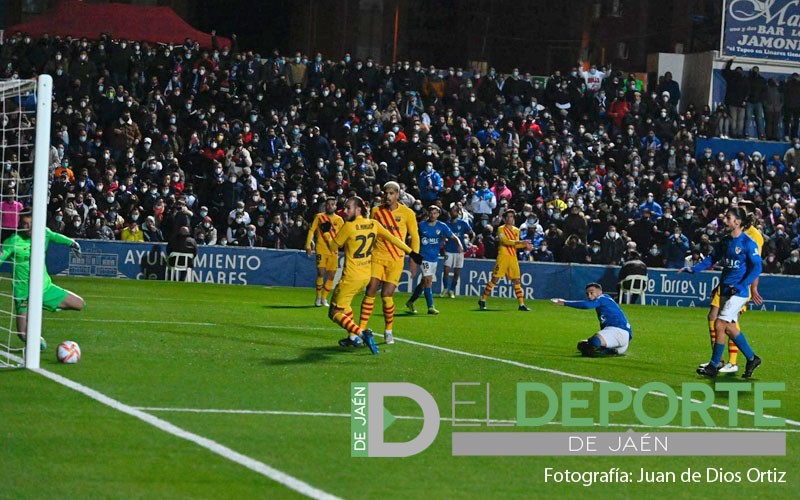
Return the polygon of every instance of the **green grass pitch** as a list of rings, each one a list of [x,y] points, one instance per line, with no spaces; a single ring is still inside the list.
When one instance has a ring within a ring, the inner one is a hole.
[[[540,382],[555,388],[588,377],[639,387],[655,380],[679,389],[681,383],[701,381],[693,370],[708,357],[705,309],[623,306],[635,330],[628,355],[604,359],[580,358],[574,345],[598,329],[594,312],[557,307],[546,301],[530,302],[531,312],[517,312],[515,300],[489,299],[487,312],[477,311],[476,298],[435,299],[440,316],[421,313],[413,317],[402,310],[407,294],[397,294],[396,345],[387,346],[378,337],[381,355],[336,346],[344,332],[328,319],[324,308],[314,308],[314,290],[99,279],[59,278],[55,282],[87,298],[86,312],[45,313],[44,334],[50,345],[42,359],[42,368],[275,469],[331,495],[348,498],[530,498],[541,493],[550,497],[637,498],[705,498],[711,495],[733,495],[744,498],[790,498],[800,485],[800,426],[786,424],[787,456],[639,457],[452,457],[451,432],[510,430],[492,427],[458,428],[442,420],[437,439],[426,451],[408,458],[350,458],[350,384],[354,382],[411,382],[424,388],[436,398],[442,417],[451,417],[451,390],[453,382],[479,382],[479,388],[463,396],[475,396],[479,404],[458,407],[458,418],[486,419],[485,391],[489,383],[491,420],[515,419],[517,382]],[[3,369],[0,373],[0,498],[298,498],[301,494],[244,466],[94,400],[35,372]],[[800,421],[797,366],[800,316],[791,313],[750,312],[742,317],[743,330],[764,362],[754,381],[786,383],[780,408],[770,414]],[[638,474],[639,469],[680,473],[690,468],[704,473],[702,483],[545,484],[544,467],[582,471],[605,471],[615,467]],[[623,432],[636,421],[632,411],[614,414],[615,428],[566,428],[557,424],[519,431]],[[422,420],[400,418],[386,430],[387,441],[406,441],[417,435]],[[62,365],[55,361],[55,346],[65,339],[79,342],[83,359],[76,365]],[[749,468],[786,471],[785,483],[750,483],[744,475]],[[420,417],[416,404],[396,397],[386,403],[395,416]],[[706,482],[706,467],[742,473],[741,483]],[[654,415],[664,411],[665,398],[648,397],[646,409]],[[728,427],[726,411],[710,410],[716,427]],[[370,326],[382,333],[383,321],[379,300]],[[738,428],[754,427],[753,417],[740,415]],[[743,395],[740,408],[753,408],[752,395]],[[677,430],[636,427],[637,432]],[[697,419],[692,430],[709,430]]]

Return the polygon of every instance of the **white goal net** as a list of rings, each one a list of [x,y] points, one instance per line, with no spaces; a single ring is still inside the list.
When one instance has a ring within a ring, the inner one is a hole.
[[[15,259],[11,259],[0,267],[0,367],[20,367],[39,368],[39,346],[41,335],[41,298],[44,267],[44,230],[46,223],[48,195],[50,180],[50,136],[52,81],[50,76],[42,76],[37,80],[0,80],[0,122],[2,134],[0,138],[0,230],[3,242],[17,231],[17,226],[21,213],[33,214],[33,225],[31,233],[29,314],[27,332],[27,347],[18,336],[14,294]],[[27,287],[28,282],[19,285]]]

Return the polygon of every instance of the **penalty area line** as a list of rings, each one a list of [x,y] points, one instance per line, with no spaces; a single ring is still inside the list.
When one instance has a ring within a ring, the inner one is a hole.
[[[276,410],[219,409],[203,408],[139,407],[134,408],[146,412],[212,414],[253,415],[293,416],[306,417],[320,417],[351,418],[349,413],[288,411]],[[710,426],[699,426],[665,425],[656,427],[644,424],[632,423],[614,423],[602,424],[594,422],[592,427],[610,427],[656,429],[673,429],[704,430],[734,432],[777,432],[800,433],[799,429],[766,428],[760,427],[753,428]],[[458,418],[440,417],[439,421],[446,422],[500,424],[515,424],[516,420],[502,419]],[[425,420],[420,416],[402,416],[392,415],[396,420]],[[547,425],[563,425],[557,421],[550,421]]]

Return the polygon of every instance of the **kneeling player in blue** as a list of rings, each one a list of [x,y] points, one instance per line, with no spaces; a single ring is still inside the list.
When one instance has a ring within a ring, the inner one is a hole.
[[[428,314],[436,315],[440,312],[434,308],[432,285],[433,278],[436,274],[441,245],[445,239],[455,241],[459,252],[463,252],[463,247],[459,239],[446,224],[438,220],[440,210],[438,206],[433,205],[428,208],[428,222],[419,225],[419,231],[421,240],[420,251],[422,258],[422,280],[407,303],[408,308],[413,310],[413,304],[424,290],[426,300],[428,308]]]
[[[577,301],[566,301],[560,298],[550,299],[554,304],[581,309],[595,309],[600,325],[601,330],[585,341],[578,342],[577,348],[583,356],[592,357],[607,355],[621,355],[627,351],[632,335],[632,330],[630,324],[618,304],[608,295],[603,293],[601,285],[597,283],[589,283],[585,288],[587,300]]]

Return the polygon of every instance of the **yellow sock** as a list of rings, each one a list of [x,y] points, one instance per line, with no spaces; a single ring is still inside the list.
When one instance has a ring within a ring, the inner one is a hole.
[[[482,300],[486,300],[491,293],[495,285],[495,283],[491,281],[488,282],[481,297]]]
[[[739,351],[738,348],[733,340],[729,339],[728,344],[729,359],[729,363],[735,365],[737,364],[738,356]]]
[[[366,329],[370,318],[373,312],[374,306],[375,297],[370,297],[365,295],[362,301],[361,308],[360,323],[359,325],[361,329]]]
[[[352,336],[355,335],[359,335],[361,331],[356,323],[352,320],[351,316],[346,313],[342,312],[338,312],[334,314],[333,321],[340,325],[343,328]]]
[[[329,277],[325,280],[321,295],[323,299],[327,299],[332,287],[334,279],[332,275],[331,276],[329,272]]]
[[[707,322],[709,327],[710,340],[712,348],[716,342],[715,320],[711,320]]]
[[[390,332],[393,328],[393,324],[395,311],[395,306],[393,301],[393,297],[382,297],[384,318],[385,318],[385,330]]]
[[[323,277],[319,276],[317,276],[316,281],[316,297],[321,299],[322,295],[323,281]]]
[[[524,304],[524,296],[522,288],[520,284],[514,284],[514,289],[516,297],[520,306]]]

